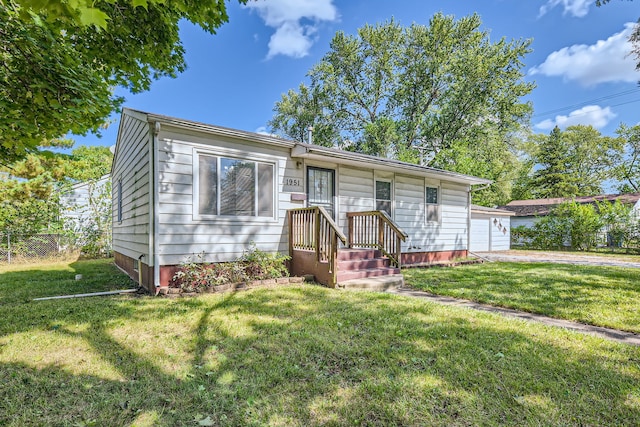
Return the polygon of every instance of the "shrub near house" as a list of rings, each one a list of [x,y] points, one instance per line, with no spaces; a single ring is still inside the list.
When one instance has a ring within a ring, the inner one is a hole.
[[[253,243],[250,249],[234,262],[210,264],[202,263],[201,259],[189,259],[181,265],[179,269],[172,278],[172,286],[177,287],[186,292],[198,292],[211,291],[215,286],[227,284],[287,277],[289,273],[286,264],[290,257],[277,253],[270,253],[259,250]]]

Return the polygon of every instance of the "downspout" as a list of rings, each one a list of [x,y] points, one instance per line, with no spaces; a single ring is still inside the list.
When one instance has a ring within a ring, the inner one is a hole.
[[[160,132],[161,126],[159,122],[155,122],[154,128],[153,139],[151,150],[152,159],[151,164],[152,188],[150,193],[153,201],[152,207],[153,205],[152,231],[150,235],[153,251],[153,272],[155,292],[156,296],[159,292],[160,284],[160,271],[159,248],[158,236],[159,214],[159,198],[156,192],[159,191],[159,178],[158,173],[159,169],[158,150],[158,136]]]

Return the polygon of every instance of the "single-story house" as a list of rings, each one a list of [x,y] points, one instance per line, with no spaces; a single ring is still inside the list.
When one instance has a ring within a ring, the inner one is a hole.
[[[471,211],[470,242],[469,251],[474,252],[505,251],[510,249],[510,243],[511,237],[510,233],[511,227],[511,217],[515,215],[512,211],[475,205],[471,204]]]
[[[400,265],[463,257],[468,254],[471,217],[470,198],[472,187],[491,184],[489,180],[422,166],[201,123],[128,109],[124,109],[121,117],[111,174],[113,203],[113,248],[117,265],[152,292],[168,286],[177,267],[191,256],[205,263],[235,261],[253,242],[259,250],[291,254],[291,274],[314,274],[319,282],[332,287],[351,278],[399,272]]]
[[[614,202],[618,201],[624,205],[640,212],[640,193],[629,193],[627,194],[613,194],[590,196],[583,196],[571,198],[554,198],[523,200],[515,200],[500,208],[515,213],[511,220],[511,226],[516,227],[520,226],[531,227],[537,222],[540,217],[548,216],[552,209],[563,203],[574,201],[581,204],[594,204],[597,202]]]

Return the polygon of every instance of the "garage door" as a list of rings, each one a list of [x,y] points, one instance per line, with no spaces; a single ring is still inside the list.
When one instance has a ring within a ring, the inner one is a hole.
[[[471,219],[470,248],[471,252],[481,252],[490,250],[490,219]]]

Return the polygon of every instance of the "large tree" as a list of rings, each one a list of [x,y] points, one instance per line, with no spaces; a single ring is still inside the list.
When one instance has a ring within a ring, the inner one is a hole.
[[[0,3],[0,110],[0,163],[7,164],[70,132],[81,134],[98,131],[112,111],[117,110],[124,100],[113,93],[114,87],[121,86],[135,93],[149,89],[152,80],[164,76],[173,77],[185,69],[184,50],[179,37],[178,22],[185,18],[212,34],[227,18],[225,0],[203,1],[177,0],[108,0],[100,1],[78,0],[71,1],[7,0]]]
[[[535,165],[526,186],[526,191],[520,190],[534,198],[571,197],[601,194],[604,181],[613,177],[613,168],[619,158],[622,147],[621,139],[604,136],[596,129],[591,126],[578,125],[568,127],[564,132],[557,127],[552,130],[549,135],[539,134],[532,136],[531,152],[532,164]]]
[[[615,169],[615,177],[620,183],[618,189],[622,192],[640,192],[640,125],[630,127],[621,122],[616,132],[624,145],[623,153]]]
[[[429,160],[435,159],[438,152],[449,149],[460,143],[469,145],[482,144],[488,138],[503,138],[525,122],[531,109],[521,98],[532,90],[533,85],[523,81],[522,57],[529,52],[530,40],[491,41],[488,32],[480,29],[481,19],[475,14],[458,20],[437,13],[427,26],[414,24],[405,28],[393,21],[378,25],[364,25],[355,37],[339,31],[332,40],[329,52],[309,71],[310,85],[301,84],[298,91],[290,90],[276,104],[270,125],[273,131],[295,139],[304,139],[304,131],[309,125],[315,128],[314,142],[323,145],[338,145],[344,148],[375,155],[392,157],[417,162],[425,151]]]

